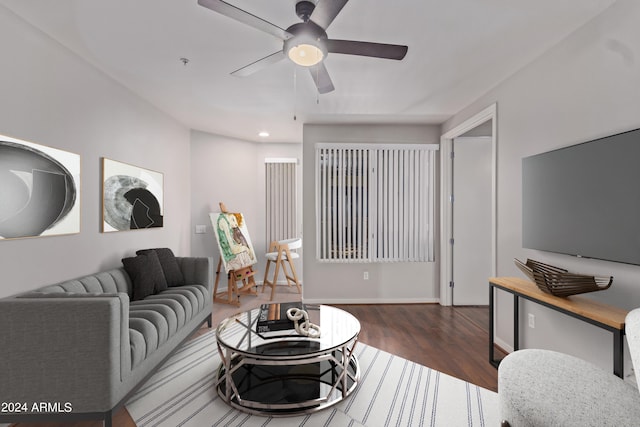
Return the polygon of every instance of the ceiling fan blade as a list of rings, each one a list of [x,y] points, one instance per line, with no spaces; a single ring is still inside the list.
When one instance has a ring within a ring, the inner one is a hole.
[[[258,60],[252,63],[230,73],[230,74],[235,76],[244,77],[254,73],[270,65],[280,61],[286,57],[282,50],[281,50]]]
[[[387,59],[402,60],[405,56],[409,47],[402,45],[397,45],[357,41],[328,39],[325,42],[328,52],[333,53],[356,55]]]
[[[320,94],[324,94],[332,91],[335,89],[328,72],[323,62],[321,62],[316,65],[309,67],[310,73],[315,83]]]
[[[272,35],[282,40],[285,40],[293,36],[285,30],[263,19],[230,4],[222,0],[198,0],[198,4],[221,14],[235,20]]]
[[[327,29],[347,2],[349,0],[319,0],[310,18],[315,23],[325,30]]]

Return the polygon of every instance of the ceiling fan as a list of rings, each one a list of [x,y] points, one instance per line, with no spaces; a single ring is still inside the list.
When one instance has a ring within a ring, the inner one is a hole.
[[[335,53],[364,56],[387,59],[402,60],[408,51],[408,46],[358,41],[330,39],[327,37],[326,30],[349,0],[319,0],[317,6],[313,1],[304,0],[298,1],[295,7],[297,16],[304,22],[296,23],[284,29],[222,0],[198,0],[198,4],[233,19],[277,37],[283,41],[283,49],[258,60],[231,73],[237,76],[247,76],[269,65],[277,62],[287,57],[297,64],[308,68],[320,94],[324,94],[334,90],[334,86],[323,62],[328,53]]]

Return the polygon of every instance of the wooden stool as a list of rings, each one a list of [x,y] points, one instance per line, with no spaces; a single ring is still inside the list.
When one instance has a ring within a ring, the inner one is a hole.
[[[295,252],[290,252],[290,250],[299,248],[303,245],[300,238],[271,242],[269,252],[265,254],[267,261],[263,283],[262,292],[264,292],[266,286],[271,287],[271,292],[270,301],[274,298],[277,281],[281,267],[289,287],[294,283],[301,294],[301,285],[297,276],[293,260],[301,257]],[[269,281],[269,271],[272,263],[276,263],[273,278]],[[287,271],[287,263],[289,266],[290,272]]]

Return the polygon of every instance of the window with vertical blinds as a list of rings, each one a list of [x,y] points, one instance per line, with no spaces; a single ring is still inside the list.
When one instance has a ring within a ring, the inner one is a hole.
[[[396,145],[334,144],[316,144],[316,203],[317,217],[316,230],[317,256],[320,261],[343,262],[363,262],[386,261],[408,262],[433,261],[434,216],[435,152],[438,146],[434,144]]]
[[[266,242],[268,247],[270,242],[298,237],[297,223],[296,196],[296,169],[297,159],[265,159],[265,174],[266,196],[265,200],[266,220]]]

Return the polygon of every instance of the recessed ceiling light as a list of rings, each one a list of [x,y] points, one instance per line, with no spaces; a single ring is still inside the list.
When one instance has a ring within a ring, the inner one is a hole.
[[[264,138],[269,137],[270,133],[266,131],[262,131],[258,134],[259,136]]]

